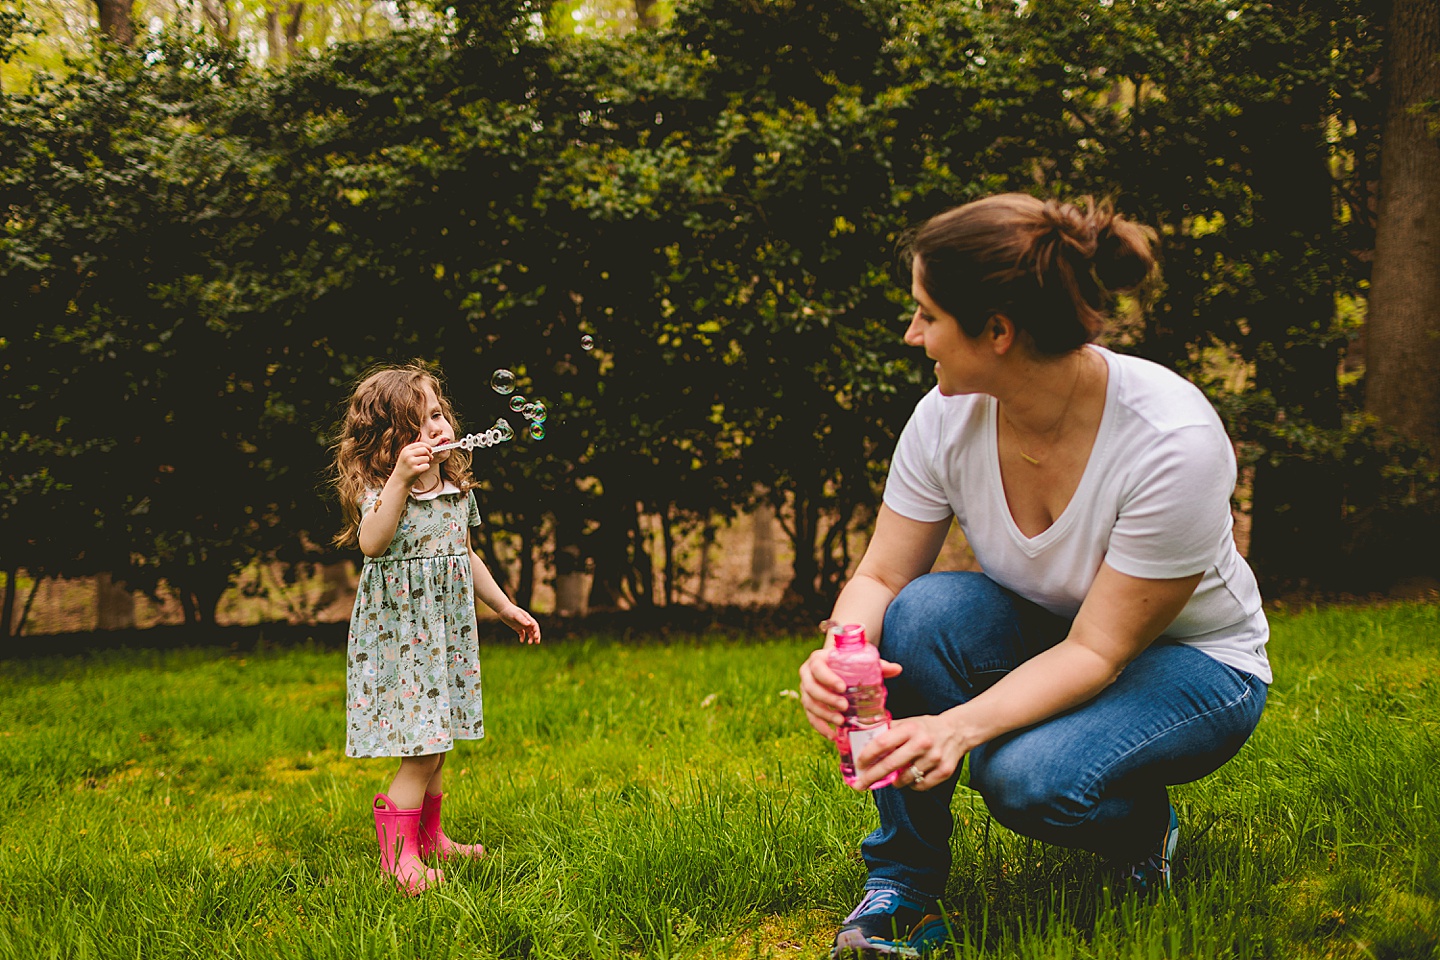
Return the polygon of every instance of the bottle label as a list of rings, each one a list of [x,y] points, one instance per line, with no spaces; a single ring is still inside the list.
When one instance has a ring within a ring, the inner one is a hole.
[[[871,739],[888,729],[888,725],[859,730],[848,731],[849,744],[852,758],[857,757]]]

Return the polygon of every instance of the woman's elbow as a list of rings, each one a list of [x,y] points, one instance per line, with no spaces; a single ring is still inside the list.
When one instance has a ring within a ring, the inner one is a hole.
[[[1097,694],[1112,685],[1118,680],[1134,657],[1117,655],[1115,651],[1096,647],[1072,637],[1065,641],[1075,649],[1082,652],[1082,660],[1075,663],[1075,668],[1079,671],[1078,675],[1089,676]]]

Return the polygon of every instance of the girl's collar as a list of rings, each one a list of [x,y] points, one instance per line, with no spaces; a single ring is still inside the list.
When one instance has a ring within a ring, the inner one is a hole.
[[[446,477],[443,483],[434,489],[423,494],[418,494],[412,491],[409,496],[416,501],[429,501],[443,495],[452,495],[461,493],[459,488]]]

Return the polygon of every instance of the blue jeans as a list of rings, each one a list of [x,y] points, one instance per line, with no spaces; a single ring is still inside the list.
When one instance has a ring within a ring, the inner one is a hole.
[[[1170,815],[1166,785],[1189,782],[1211,773],[1238,752],[1257,724],[1266,699],[1267,684],[1183,644],[1160,639],[1134,660],[1114,683],[1089,702],[1036,725],[999,737],[970,752],[969,785],[980,793],[995,820],[1019,834],[1054,844],[1085,849],[1120,862],[1136,862],[1157,849]],[[904,673],[887,681],[887,705],[895,717],[938,714],[981,693],[1015,667],[1065,638],[1071,623],[1019,597],[979,573],[931,573],[910,583],[888,606],[880,646],[883,658],[902,664]],[[866,889],[895,889],[920,902],[932,902],[942,895],[950,868],[951,804],[958,773],[924,792],[885,787],[874,792],[881,824],[861,845],[869,873]]]

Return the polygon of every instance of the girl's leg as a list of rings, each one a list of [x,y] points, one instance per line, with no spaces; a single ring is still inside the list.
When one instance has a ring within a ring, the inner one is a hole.
[[[421,856],[438,855],[441,859],[466,858],[478,858],[485,855],[485,848],[479,844],[467,844],[455,842],[445,834],[442,826],[443,770],[446,754],[439,754],[439,761],[426,787],[422,810],[420,840]]]
[[[443,795],[443,769],[448,753],[443,753],[438,755],[439,761],[425,788],[425,792],[430,795],[438,796]]]
[[[1190,646],[1158,640],[1126,668],[1117,681],[1089,703],[1040,725],[999,738],[971,752],[970,785],[982,794],[994,818],[1014,831],[1043,841],[1085,849],[1122,863],[1138,861],[1153,852],[1170,819],[1166,785],[1193,781],[1214,771],[1238,752],[1257,724],[1268,692],[1263,682],[1223,664]]]
[[[415,895],[444,881],[443,873],[426,867],[421,859],[422,809],[425,788],[437,766],[438,755],[403,758],[387,794],[378,794],[372,805],[383,870],[393,876],[400,890],[410,895]]]
[[[420,807],[428,785],[437,776],[445,757],[444,753],[419,756],[402,757],[399,768],[388,790],[388,795],[400,809],[414,809]]]
[[[1064,638],[1070,623],[1004,590],[981,573],[933,573],[917,579],[905,587],[887,609],[880,646],[882,656],[903,666],[905,672],[887,681],[887,706],[895,717],[937,714],[977,695],[1021,663]],[[873,793],[880,815],[880,827],[861,844],[869,871],[867,890],[897,890],[919,905],[933,904],[942,894],[950,869],[951,802],[958,775],[923,792],[886,787]]]

